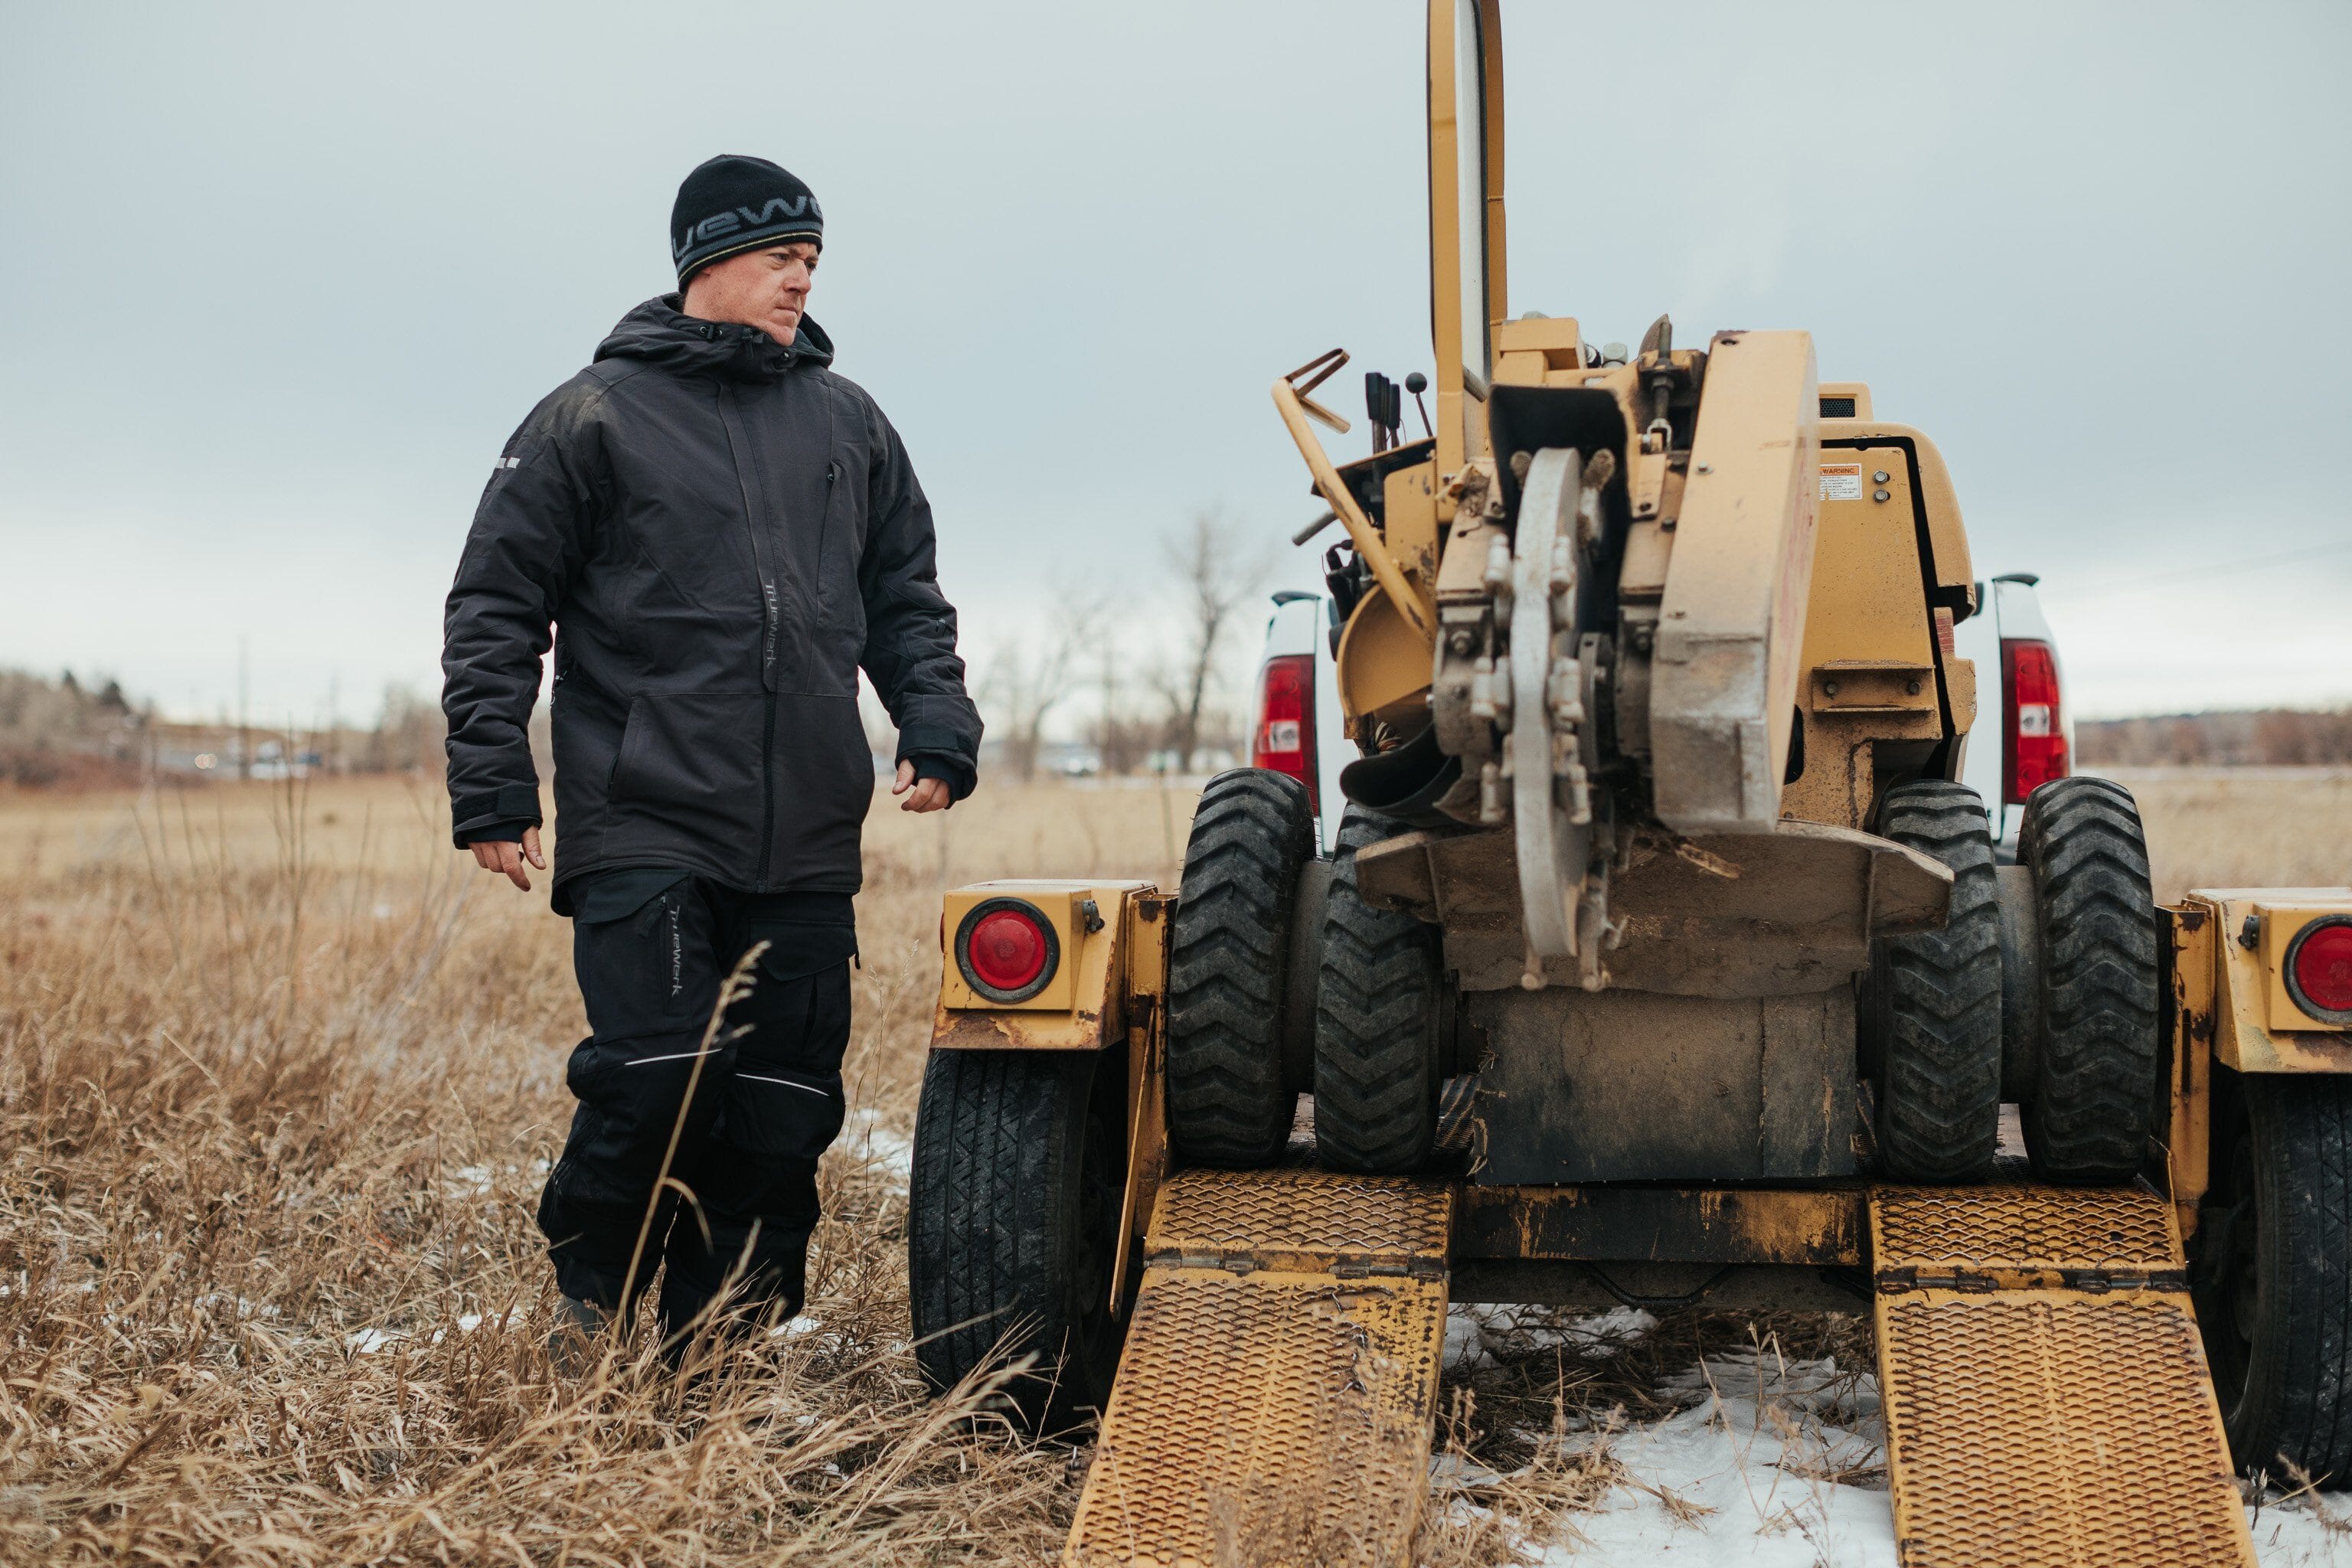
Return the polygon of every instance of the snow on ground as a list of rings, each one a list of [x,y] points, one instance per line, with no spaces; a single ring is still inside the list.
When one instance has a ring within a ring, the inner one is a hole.
[[[377,1354],[401,1342],[416,1341],[420,1336],[409,1331],[368,1326],[346,1336],[345,1343],[354,1354]],[[514,1307],[500,1318],[477,1313],[463,1313],[455,1320],[455,1331],[462,1334],[473,1333],[488,1323],[496,1328],[513,1329],[523,1324],[527,1315],[521,1307]],[[436,1328],[422,1336],[425,1342],[438,1343],[446,1336],[447,1328]]]
[[[1612,1568],[1685,1563],[1717,1568],[1891,1568],[1896,1558],[1875,1379],[1830,1360],[1783,1361],[1769,1348],[1716,1354],[1663,1380],[1654,1392],[1682,1406],[1663,1418],[1627,1425],[1571,1421],[1563,1442],[1572,1453],[1603,1447],[1624,1477],[1592,1510],[1570,1521],[1577,1537],[1549,1546],[1528,1561],[1539,1568]],[[1631,1309],[1551,1323],[1526,1309],[1455,1307],[1448,1324],[1447,1364],[1465,1370],[1502,1342],[1600,1348],[1628,1342],[1656,1324],[1647,1313]],[[2248,1511],[2263,1568],[2352,1568],[2352,1502],[2307,1495],[2285,1500],[2274,1493]],[[1432,1484],[1440,1496],[1498,1479],[1450,1456],[1433,1466]]]
[[[885,1127],[872,1109],[861,1107],[851,1111],[836,1147],[850,1159],[867,1165],[888,1184],[903,1189],[910,1178],[912,1160],[912,1138]]]

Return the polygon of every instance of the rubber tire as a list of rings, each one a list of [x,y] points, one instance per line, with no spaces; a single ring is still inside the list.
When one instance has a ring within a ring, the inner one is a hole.
[[[1255,1169],[1279,1161],[1295,1119],[1297,1095],[1284,1081],[1282,1047],[1289,974],[1291,919],[1302,867],[1313,852],[1313,811],[1304,784],[1286,775],[1259,768],[1221,773],[1207,784],[1194,816],[1170,938],[1167,1061],[1168,1125],[1172,1152],[1180,1163]]]
[[[2338,1489],[2352,1481],[2352,1080],[2321,1076],[2241,1078],[2246,1113],[2234,1138],[2216,1149],[2218,1185],[2203,1209],[2200,1229],[2197,1307],[2232,1454],[2242,1471],[2268,1471],[2281,1486],[2295,1485],[2290,1465]]]
[[[1437,929],[1409,915],[1366,903],[1358,888],[1354,857],[1359,849],[1411,829],[1407,824],[1349,806],[1339,829],[1323,930],[1315,1039],[1314,1121],[1319,1163],[1327,1169],[1373,1174],[1406,1174],[1422,1170],[1434,1149],[1443,1082],[1443,963]]]
[[[918,1364],[935,1393],[944,1393],[974,1373],[1032,1353],[1035,1363],[1007,1384],[999,1408],[1032,1433],[1055,1433],[1084,1424],[1107,1405],[1124,1336],[1126,1315],[1110,1311],[1109,1280],[1117,1247],[1125,1169],[1123,1058],[1119,1052],[932,1051],[922,1083],[909,1184],[908,1247],[910,1310]]]
[[[1860,1011],[1866,1057],[1875,1064],[1878,1148],[1883,1172],[1898,1181],[1954,1184],[1979,1181],[1990,1173],[1998,1151],[2001,1094],[2001,984],[2000,918],[1993,844],[1981,797],[1962,784],[1924,778],[1895,785],[1883,798],[1878,833],[1950,867],[1954,879],[1947,924],[1939,931],[1875,940]]]
[[[2103,778],[2072,777],[2041,785],[2027,801],[2021,830],[2020,858],[2032,871],[2038,912],[2040,1037],[2031,1096],[2021,1103],[2022,1131],[2034,1173],[2045,1182],[2118,1185],[2131,1181],[2145,1163],[2161,1085],[2158,1031],[2158,933],[2144,838],[2135,801],[2126,787]]]

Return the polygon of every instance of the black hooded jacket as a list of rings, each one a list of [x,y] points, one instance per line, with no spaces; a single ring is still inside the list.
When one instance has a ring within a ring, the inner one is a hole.
[[[972,787],[982,724],[965,689],[953,611],[936,583],[933,520],[898,436],[867,393],[830,370],[831,341],[805,317],[789,349],[753,327],[686,318],[671,295],[630,310],[583,370],[541,402],[510,439],[480,501],[445,612],[444,694],[455,836],[459,846],[538,823],[538,780],[526,733],[548,647],[556,654],[551,720],[559,828],[554,906],[568,913],[567,886],[587,872],[643,866],[676,867],[748,891],[854,892],[860,884],[859,832],[874,785],[871,756],[856,707],[856,673],[863,666],[899,728],[899,753],[961,796]]]

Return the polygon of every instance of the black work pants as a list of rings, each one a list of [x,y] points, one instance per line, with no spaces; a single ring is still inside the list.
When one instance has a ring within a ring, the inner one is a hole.
[[[659,1264],[666,1264],[660,1317],[671,1331],[682,1328],[740,1272],[740,1300],[756,1310],[797,1313],[804,1296],[806,1247],[819,1215],[816,1162],[840,1131],[845,1108],[839,1068],[850,1029],[850,960],[856,945],[844,899],[747,894],[684,874],[666,885],[640,871],[593,879],[575,893],[575,969],[592,1032],[571,1054],[567,1082],[580,1102],[568,1138],[543,1191],[538,1217],[564,1293],[613,1310],[632,1309]],[[743,953],[764,941],[752,987],[704,1044],[723,983]],[[676,1152],[657,1202],[655,1187],[675,1132]]]

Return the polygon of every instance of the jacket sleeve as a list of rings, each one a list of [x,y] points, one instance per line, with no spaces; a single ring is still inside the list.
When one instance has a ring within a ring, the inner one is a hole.
[[[543,403],[511,437],[481,498],[445,610],[444,694],[453,836],[459,847],[484,837],[509,837],[541,821],[539,779],[527,735],[556,614],[584,557],[591,497],[581,478],[575,392],[566,388]]]
[[[956,653],[957,616],[937,581],[935,535],[931,513],[898,433],[868,405],[875,437],[868,488],[869,528],[859,575],[867,628],[861,661],[898,730],[898,760],[917,760],[919,768],[949,784],[953,798],[961,799],[975,786],[982,721],[966,689],[964,664]]]

